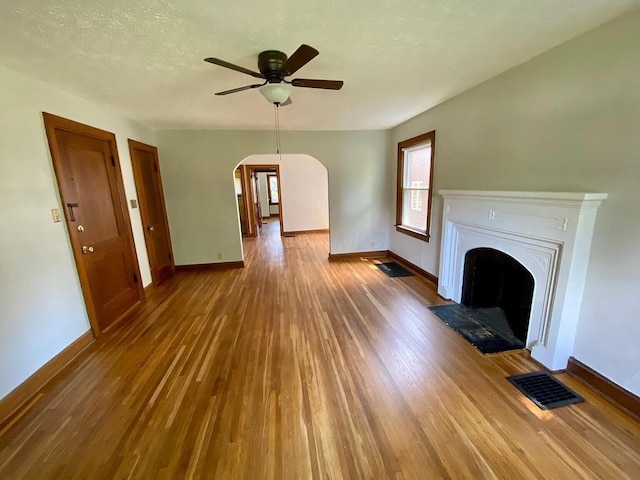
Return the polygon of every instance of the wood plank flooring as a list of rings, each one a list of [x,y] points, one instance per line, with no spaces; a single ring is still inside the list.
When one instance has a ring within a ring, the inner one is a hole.
[[[126,322],[106,332],[28,405],[15,422],[0,427],[0,478],[5,479],[454,479],[640,479],[640,425],[567,374],[558,377],[587,399],[586,403],[543,412],[521,395],[504,377],[541,369],[524,353],[484,357],[428,311],[427,306],[440,302],[432,287],[416,277],[390,279],[376,269],[372,260],[328,262],[328,234],[307,234],[284,239],[269,222],[261,238],[244,240],[246,268],[241,270],[180,273],[154,291]]]

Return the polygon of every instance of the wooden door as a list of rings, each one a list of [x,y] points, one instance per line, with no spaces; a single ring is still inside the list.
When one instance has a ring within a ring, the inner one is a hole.
[[[259,232],[262,226],[262,213],[260,201],[260,193],[259,180],[257,172],[253,172],[252,177],[254,181],[254,200],[257,231]]]
[[[247,221],[247,217],[245,207],[245,203],[243,191],[244,187],[243,183],[243,174],[242,170],[239,166],[234,172],[234,188],[236,188],[236,192],[237,200],[241,231],[242,235],[245,236],[248,234]],[[236,181],[240,186],[239,193],[235,186]]]
[[[255,219],[255,212],[253,198],[253,181],[250,172],[245,165],[239,165],[237,168],[239,169],[242,189],[243,207],[245,213],[246,229],[246,237],[256,237],[257,235]]]
[[[114,134],[58,117],[44,112],[45,126],[72,246],[84,297],[93,331],[96,336],[120,317],[143,298],[143,293],[121,174]]]
[[[129,146],[143,225],[153,284],[157,286],[173,274],[175,270],[163,191],[156,147],[151,146],[129,139]]]

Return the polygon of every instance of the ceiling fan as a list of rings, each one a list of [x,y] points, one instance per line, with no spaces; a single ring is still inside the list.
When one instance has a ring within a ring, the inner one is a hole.
[[[233,64],[217,58],[209,58],[203,59],[207,62],[253,76],[253,77],[265,80],[264,83],[254,84],[215,93],[218,95],[226,95],[250,89],[258,88],[268,101],[277,105],[287,105],[291,103],[289,97],[291,86],[296,87],[338,90],[342,88],[344,81],[332,80],[307,79],[297,78],[290,81],[284,78],[293,74],[319,54],[316,49],[308,45],[303,44],[289,57],[281,51],[269,50],[261,52],[258,57],[258,72]]]

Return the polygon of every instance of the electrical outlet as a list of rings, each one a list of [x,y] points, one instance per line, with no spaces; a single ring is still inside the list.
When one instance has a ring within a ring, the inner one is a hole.
[[[218,252],[217,255],[218,260],[222,260],[224,259],[224,255],[223,252]]]

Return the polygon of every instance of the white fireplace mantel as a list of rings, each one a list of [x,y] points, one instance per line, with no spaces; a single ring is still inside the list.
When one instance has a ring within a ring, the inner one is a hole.
[[[438,292],[442,297],[460,302],[461,298],[465,256],[469,250],[484,247],[499,250],[516,259],[531,273],[534,279],[534,293],[526,345],[531,351],[533,357],[552,370],[563,369],[572,353],[579,316],[592,236],[598,207],[608,194],[598,193],[440,190],[440,194],[444,197],[444,207]]]

